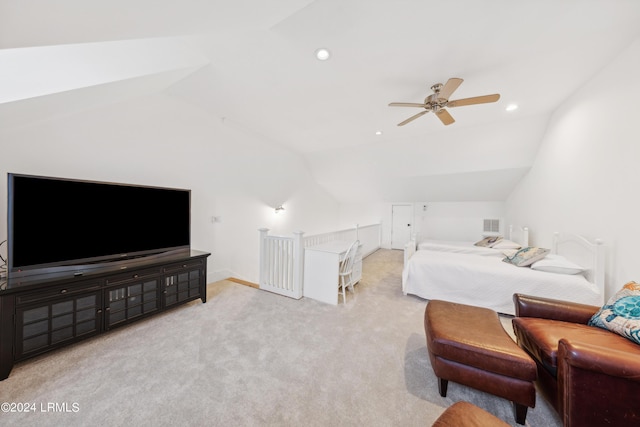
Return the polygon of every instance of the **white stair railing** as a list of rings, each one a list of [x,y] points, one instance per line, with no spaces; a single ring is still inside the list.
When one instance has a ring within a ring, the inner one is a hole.
[[[304,250],[302,242],[303,232],[294,232],[294,237],[272,236],[268,235],[269,229],[264,228],[259,230],[261,242],[260,247],[260,264],[259,283],[260,289],[266,290],[297,299],[302,298],[302,282],[303,278]]]
[[[322,244],[338,240],[348,241],[352,241],[357,239],[358,231],[358,226],[355,228],[347,229],[331,232],[308,236],[304,238],[304,246],[305,248]]]
[[[361,227],[357,225],[353,228],[303,237],[304,232],[300,231],[294,232],[294,237],[268,235],[269,229],[265,228],[260,229],[260,255],[259,288],[297,299],[302,298],[303,292],[304,262],[304,249],[313,246],[333,241],[340,240],[348,241],[359,240],[363,246],[363,257],[368,255],[381,247],[381,224],[375,224]]]
[[[305,248],[337,240],[348,241],[359,240],[363,246],[363,256],[367,256],[381,247],[381,224],[373,224],[365,226],[359,226],[358,224],[353,228],[345,229],[331,232],[308,236],[304,237],[304,246]]]

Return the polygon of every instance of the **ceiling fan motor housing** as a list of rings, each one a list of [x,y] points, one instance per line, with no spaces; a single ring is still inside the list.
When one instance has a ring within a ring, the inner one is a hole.
[[[430,109],[434,111],[437,109],[445,107],[448,101],[447,99],[440,97],[438,97],[438,93],[435,93],[430,95],[425,98],[425,108]]]

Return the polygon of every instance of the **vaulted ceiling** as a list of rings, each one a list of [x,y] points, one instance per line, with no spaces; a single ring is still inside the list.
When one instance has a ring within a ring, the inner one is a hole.
[[[274,0],[266,2],[255,0],[113,0],[108,2],[24,0],[0,0],[0,121],[3,126],[24,126],[34,121],[158,91],[207,111],[212,117],[296,152],[306,161],[319,184],[341,201],[504,200],[533,162],[551,114],[578,89],[640,35],[640,3],[636,0],[542,0],[526,2],[509,0],[463,0],[444,2],[417,0]],[[497,103],[449,109],[456,122],[446,127],[431,113],[401,127],[395,125],[420,110],[387,106],[391,101],[422,102],[434,83],[445,83],[451,76],[465,79],[451,99],[501,93]],[[317,61],[313,52],[322,46],[332,52],[329,61]],[[520,105],[515,112],[504,111],[510,102]]]

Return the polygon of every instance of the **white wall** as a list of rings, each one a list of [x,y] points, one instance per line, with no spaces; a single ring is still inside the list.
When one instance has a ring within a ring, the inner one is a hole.
[[[390,249],[391,245],[392,204],[407,204],[413,206],[413,218],[412,233],[418,234],[420,238],[444,240],[478,241],[482,236],[483,219],[501,219],[501,231],[506,235],[509,226],[504,224],[505,212],[505,202],[431,202],[411,203],[399,202],[395,203],[381,203],[341,204],[340,209],[340,222],[342,228],[346,228],[356,223],[364,224],[381,222],[382,226],[382,247]],[[425,204],[427,208],[425,212],[424,208]]]
[[[339,208],[340,216],[340,228],[345,229],[353,227],[357,224],[364,225],[376,224],[381,223],[385,204],[383,203],[342,203]]]
[[[500,219],[500,234],[507,235],[509,227],[504,225],[505,207],[503,202],[426,202],[415,204],[415,217],[416,231],[422,239],[448,240],[479,241],[482,237],[484,219]]]
[[[640,97],[640,81],[636,76],[640,74],[640,38],[569,99],[553,114],[533,167],[512,193],[506,202],[507,216],[510,221],[529,225],[532,244],[549,247],[555,230],[582,234],[589,238],[603,238],[608,250],[606,297],[610,296],[629,280],[640,281],[640,262],[638,214],[640,207],[640,174],[637,169],[640,158],[640,128],[638,124],[638,101]]]
[[[201,111],[174,98],[159,94],[13,129],[0,127],[0,242],[6,238],[6,176],[7,172],[192,189],[192,248],[212,252],[209,262],[209,281],[231,276],[258,282],[259,242],[258,228],[269,227],[276,233],[287,234],[299,229],[308,232],[331,230],[338,226],[338,206],[334,199],[316,185],[300,157],[211,117]],[[285,204],[287,214],[276,216],[273,210],[280,202]],[[219,217],[220,222],[211,222],[213,216]]]

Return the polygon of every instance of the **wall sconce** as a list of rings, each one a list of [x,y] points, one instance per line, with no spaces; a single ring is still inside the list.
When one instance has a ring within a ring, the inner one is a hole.
[[[279,206],[275,208],[275,213],[277,214],[281,212],[284,213],[285,209],[282,204],[280,205]]]

